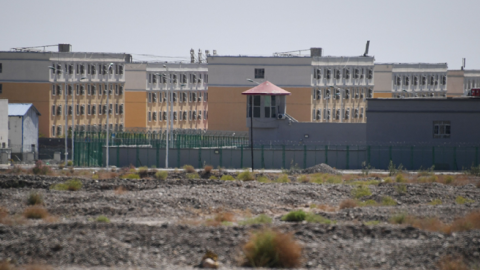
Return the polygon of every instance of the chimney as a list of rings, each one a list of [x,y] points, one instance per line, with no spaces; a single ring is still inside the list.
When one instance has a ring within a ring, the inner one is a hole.
[[[310,49],[311,53],[311,57],[321,57],[322,55],[322,48],[312,48]]]
[[[58,52],[71,52],[71,45],[69,44],[58,44]]]

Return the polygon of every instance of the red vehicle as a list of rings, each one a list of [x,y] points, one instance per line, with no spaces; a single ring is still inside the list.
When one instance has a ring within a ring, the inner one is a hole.
[[[472,90],[471,88],[470,96],[473,96],[480,97],[480,88],[473,88]]]

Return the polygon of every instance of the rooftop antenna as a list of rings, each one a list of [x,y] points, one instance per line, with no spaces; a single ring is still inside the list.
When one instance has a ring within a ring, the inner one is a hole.
[[[370,41],[368,40],[366,44],[366,47],[365,52],[363,56],[365,57],[368,56],[369,48]]]
[[[466,65],[466,58],[462,58],[462,65],[461,70],[464,70]]]

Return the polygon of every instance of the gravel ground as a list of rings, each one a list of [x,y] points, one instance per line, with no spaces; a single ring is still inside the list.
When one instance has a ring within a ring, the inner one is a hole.
[[[22,213],[26,206],[25,200],[31,191],[43,193],[46,209],[59,219],[53,223],[42,221],[30,221],[24,225],[10,226],[0,225],[0,260],[8,258],[20,264],[31,262],[43,262],[61,269],[190,269],[199,262],[207,248],[218,254],[223,269],[240,269],[241,246],[245,243],[251,230],[260,229],[260,225],[244,226],[239,225],[214,227],[194,224],[202,223],[219,211],[232,211],[239,221],[250,214],[264,213],[275,218],[273,225],[283,231],[292,232],[303,247],[302,268],[337,269],[435,269],[437,261],[446,254],[461,254],[468,263],[480,263],[480,231],[476,230],[448,235],[439,233],[422,231],[412,227],[387,224],[388,219],[394,214],[403,213],[425,217],[437,217],[446,223],[480,208],[480,190],[473,185],[451,186],[440,184],[408,184],[406,193],[399,193],[395,183],[370,186],[373,195],[363,198],[380,201],[383,196],[391,196],[399,205],[386,207],[365,207],[324,212],[320,209],[308,209],[311,204],[337,206],[344,200],[351,198],[352,185],[323,185],[307,183],[262,184],[255,181],[248,182],[205,180],[126,180],[118,179],[100,180],[82,179],[83,189],[75,192],[48,190],[52,184],[63,182],[69,178],[23,175],[0,175],[0,206],[5,208],[13,215]],[[327,225],[283,222],[279,218],[288,211],[299,208],[311,211],[337,221],[337,225]],[[112,222],[107,224],[96,223],[92,220],[99,215],[108,216]],[[454,203],[458,195],[475,201],[461,205]],[[364,226],[363,221],[381,221],[377,226]],[[427,204],[434,199],[440,199],[443,204],[435,206]],[[113,190],[121,186],[127,191],[119,193]]]

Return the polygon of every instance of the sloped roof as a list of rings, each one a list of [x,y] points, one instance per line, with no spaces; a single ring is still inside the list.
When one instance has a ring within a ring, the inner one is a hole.
[[[37,115],[41,115],[38,111],[33,105],[32,103],[9,103],[8,106],[8,115],[11,116],[24,116],[28,111],[31,108],[35,111]]]
[[[290,95],[291,93],[279,87],[268,81],[266,81],[246,91],[242,92],[242,95]]]

